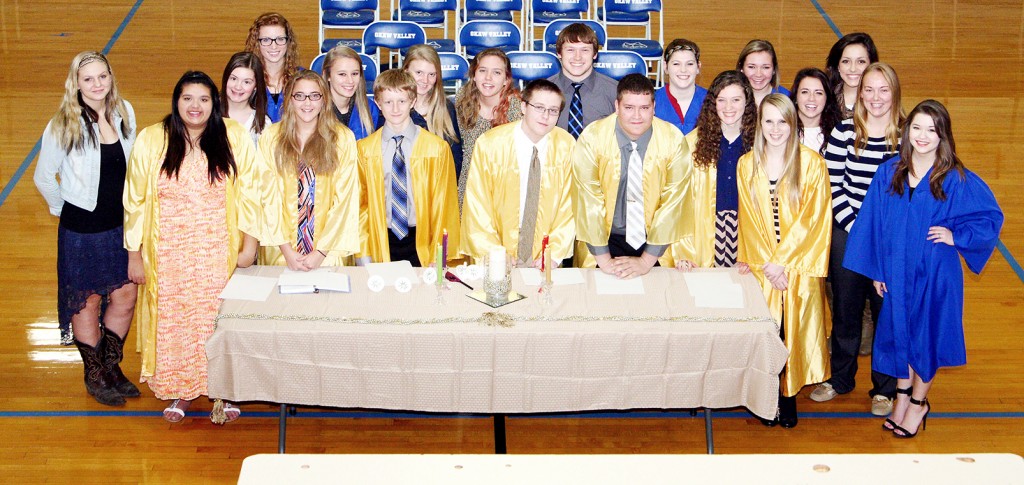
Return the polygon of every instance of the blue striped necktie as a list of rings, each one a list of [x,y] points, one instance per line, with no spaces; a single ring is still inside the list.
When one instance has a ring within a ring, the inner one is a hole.
[[[573,82],[571,84],[574,90],[570,104],[569,111],[568,131],[573,137],[578,139],[583,129],[583,117],[582,102],[580,92],[583,82]]]
[[[408,234],[409,230],[408,219],[408,196],[406,160],[402,148],[403,134],[392,137],[396,144],[395,152],[392,163],[391,182],[392,193],[391,230],[398,239],[404,239]]]

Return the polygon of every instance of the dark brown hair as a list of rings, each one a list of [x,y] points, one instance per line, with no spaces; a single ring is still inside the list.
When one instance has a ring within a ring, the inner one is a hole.
[[[713,165],[717,166],[721,153],[720,141],[722,137],[721,120],[717,113],[717,98],[723,89],[731,85],[739,85],[744,92],[745,102],[744,111],[741,121],[741,134],[744,152],[749,151],[753,145],[757,122],[757,107],[752,89],[746,77],[740,70],[729,70],[721,73],[714,79],[705,98],[696,123],[698,140],[693,153],[694,165],[699,168],[707,168]]]
[[[931,98],[920,103],[911,111],[903,125],[902,129],[900,155],[896,165],[890,192],[902,196],[904,192],[904,186],[913,170],[913,161],[914,152],[912,142],[910,138],[910,127],[916,115],[921,114],[930,117],[934,124],[935,131],[939,138],[939,144],[936,150],[936,157],[929,180],[930,191],[936,199],[942,201],[947,198],[942,186],[945,178],[951,171],[956,170],[963,178],[965,167],[955,152],[955,142],[953,137],[950,116],[946,108],[939,102]],[[916,176],[925,174],[913,174]]]

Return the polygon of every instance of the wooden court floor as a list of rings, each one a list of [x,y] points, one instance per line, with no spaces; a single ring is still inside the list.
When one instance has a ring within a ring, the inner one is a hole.
[[[183,71],[200,68],[217,80],[229,55],[242,48],[250,20],[264,11],[278,10],[293,22],[304,63],[316,55],[316,2],[117,0],[90,1],[0,0],[0,221],[0,367],[0,480],[11,483],[229,483],[235,481],[244,456],[276,451],[276,422],[271,405],[246,405],[242,419],[221,429],[204,417],[210,405],[200,399],[185,422],[171,426],[158,416],[164,405],[147,390],[121,410],[102,407],[85,394],[77,352],[57,345],[55,298],[55,223],[31,182],[37,140],[59,103],[70,59],[79,51],[108,49],[122,94],[135,105],[139,128],[157,122],[169,111],[172,86]],[[930,427],[915,440],[893,440],[867,412],[868,359],[862,359],[861,388],[822,405],[800,397],[801,424],[794,430],[766,429],[740,410],[715,421],[718,453],[811,453],[1024,452],[1024,284],[1006,254],[1024,257],[1024,168],[1019,155],[1024,147],[1024,2],[1017,0],[965,2],[908,0],[904,2],[823,0],[757,1],[669,0],[666,6],[666,38],[687,37],[701,44],[703,54],[702,86],[733,65],[739,49],[751,38],[766,38],[777,46],[785,85],[802,66],[821,66],[838,33],[868,31],[875,39],[883,59],[896,67],[903,84],[903,101],[908,110],[922,98],[937,98],[949,106],[962,159],[992,186],[1007,216],[1002,238],[1006,251],[995,254],[983,275],[967,278],[966,326],[969,365],[940,372],[930,397],[935,407]],[[288,451],[312,453],[486,453],[492,450],[490,420],[481,418],[385,416],[353,417],[304,417],[292,420]],[[702,420],[645,414],[641,417],[518,418],[509,420],[509,451],[515,453],[703,453]],[[126,373],[137,376],[139,356],[129,352]]]

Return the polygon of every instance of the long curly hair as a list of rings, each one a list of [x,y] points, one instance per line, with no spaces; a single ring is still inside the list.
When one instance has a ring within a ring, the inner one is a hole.
[[[331,71],[337,61],[344,59],[351,59],[357,63],[359,71],[359,80],[352,98],[348,100],[349,110],[358,116],[361,124],[369,134],[374,128],[374,122],[371,116],[370,111],[362,60],[358,53],[349,47],[339,44],[332,48],[325,57],[323,65],[323,77],[329,89],[331,81]],[[334,99],[330,89],[325,95],[330,99]]]
[[[110,89],[103,101],[106,121],[113,125],[113,114],[116,113],[121,119],[120,129],[122,136],[127,137],[133,129],[128,123],[128,115],[126,106],[118,91],[116,79],[107,59],[103,54],[93,51],[84,51],[76,55],[71,62],[65,84],[65,92],[58,110],[52,119],[51,129],[61,147],[69,154],[73,150],[83,149],[87,141],[90,146],[97,147],[96,133],[92,125],[98,122],[98,113],[86,104],[79,90],[79,70],[94,62],[102,62],[110,78]]]
[[[742,90],[745,98],[743,115],[741,121],[741,134],[744,152],[748,151],[753,147],[757,117],[757,111],[753,91],[746,77],[740,70],[728,70],[719,74],[712,83],[705,98],[696,122],[697,136],[698,140],[693,153],[694,165],[698,168],[705,169],[717,164],[721,154],[721,147],[720,143],[722,136],[721,119],[717,112],[717,98],[726,87],[737,84]]]
[[[288,39],[284,62],[285,66],[282,76],[282,80],[286,85],[281,87],[283,93],[287,88],[287,84],[298,71],[299,67],[298,47],[295,34],[290,24],[284,16],[275,12],[267,12],[256,18],[250,28],[245,44],[245,51],[261,56],[259,40],[259,30],[265,26],[279,26],[285,28],[285,35]]]
[[[865,70],[862,76],[862,81],[858,88],[853,118],[855,135],[854,144],[855,149],[861,150],[866,146],[869,137],[867,131],[867,108],[861,98],[864,90],[865,80],[869,74],[877,72],[885,78],[890,89],[892,101],[885,137],[888,149],[894,151],[898,150],[900,139],[900,129],[906,119],[901,102],[901,89],[899,80],[895,71],[889,64],[882,62],[877,62],[869,65]]]
[[[248,104],[255,112],[254,122],[251,129],[253,133],[260,134],[265,127],[267,115],[267,98],[264,69],[259,55],[248,52],[238,52],[231,57],[224,70],[222,78],[220,100],[224,114],[229,116],[229,101],[227,93],[227,84],[233,71],[238,68],[245,68],[253,71],[255,79],[255,84],[253,92],[249,97]]]
[[[410,47],[403,61],[403,69],[409,72],[409,67],[412,62],[417,60],[429,63],[434,66],[437,77],[435,84],[426,95],[430,107],[425,117],[428,131],[448,140],[458,141],[458,137],[448,112],[447,103],[443,88],[442,69],[439,55],[432,46],[425,44],[419,44]]]
[[[897,163],[889,192],[902,196],[904,192],[904,186],[910,174],[917,176],[922,174],[913,174],[913,161],[914,152],[910,137],[910,126],[917,115],[921,114],[930,117],[934,124],[935,131],[939,139],[939,144],[936,150],[936,157],[929,180],[930,191],[937,200],[944,201],[947,197],[942,187],[944,180],[949,173],[956,169],[962,179],[965,175],[965,167],[956,152],[952,129],[950,116],[946,108],[939,101],[928,99],[918,104],[909,114],[902,129],[902,140],[899,159]]]
[[[481,60],[487,57],[498,57],[504,65],[507,83],[499,94],[499,101],[494,110],[494,115],[490,123],[491,128],[507,123],[511,100],[513,96],[518,97],[519,91],[512,79],[511,63],[505,52],[498,48],[488,48],[478,54],[470,63],[470,74],[475,75]],[[466,127],[474,124],[479,114],[479,110],[481,94],[474,80],[470,80],[459,92],[456,102],[456,110],[459,123]]]
[[[820,119],[819,125],[823,134],[827,138],[835,126],[841,122],[842,115],[838,101],[830,83],[828,76],[820,69],[811,67],[800,70],[795,77],[790,92],[790,98],[793,103],[798,106],[797,98],[801,82],[807,78],[817,79],[821,83],[824,90],[826,99]],[[804,127],[802,119],[798,115],[798,124],[797,129],[799,138],[802,139]],[[818,152],[823,156],[828,144],[823,142]]]
[[[326,82],[319,74],[311,70],[302,70],[288,84],[288,89],[284,93],[284,101],[280,123],[281,127],[273,141],[273,151],[277,170],[281,175],[289,172],[298,173],[300,162],[312,168],[316,174],[329,174],[335,170],[338,160],[337,145],[338,133],[337,129],[338,123],[330,108],[329,88]],[[308,80],[315,83],[319,92],[323,96],[314,131],[304,145],[299,138],[298,119],[292,106],[299,102],[291,98],[299,81]]]

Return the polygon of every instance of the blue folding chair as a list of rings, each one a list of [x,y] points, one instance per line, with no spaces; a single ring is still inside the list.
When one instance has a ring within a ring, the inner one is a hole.
[[[473,57],[484,49],[496,47],[508,52],[522,50],[522,37],[520,29],[514,23],[506,21],[486,21],[478,20],[467,22],[460,30],[458,40],[458,50],[464,54]]]
[[[645,28],[645,37],[609,38],[606,47],[611,50],[626,50],[635,52],[651,63],[651,70],[657,73],[657,80],[661,80],[661,70],[659,66],[663,52],[664,38],[664,31],[662,9],[662,0],[604,0],[603,7],[598,9],[598,18],[605,26],[608,31],[610,26],[641,26]],[[656,14],[658,19],[658,29],[657,36],[653,36],[653,18]]]
[[[326,52],[339,42],[335,39],[326,39],[326,30],[362,30],[374,21],[379,21],[379,0],[319,0],[319,33],[318,44],[322,52]],[[353,39],[356,46],[347,44],[358,52],[362,50],[361,41]]]
[[[323,64],[326,57],[326,53],[322,53],[317,55],[310,64],[310,70],[320,74],[323,76]]]
[[[461,88],[463,82],[467,80],[469,76],[469,63],[464,57],[454,53],[439,53],[441,64],[441,75],[445,88],[446,92],[454,92]]]
[[[458,0],[399,0],[396,8],[395,0],[391,0],[393,19],[401,21],[409,21],[414,22],[425,29],[441,29],[441,34],[436,36],[431,35],[436,45],[435,49],[439,52],[454,52],[456,44],[449,32],[449,26],[448,13],[451,12],[453,17],[458,9]],[[452,30],[457,30],[458,24],[456,18],[456,26]]]
[[[425,43],[427,39],[424,29],[416,23],[405,21],[378,21],[369,25],[363,33],[363,41],[364,53],[373,55],[378,66],[382,65],[380,61],[380,53],[369,49],[384,48],[389,49],[389,64],[397,58],[397,65],[401,64],[401,50],[417,44]]]
[[[615,51],[607,50],[599,52],[594,65],[595,70],[612,78],[618,80],[629,74],[635,73],[648,76],[648,68],[644,59],[637,53],[630,51]]]
[[[379,73],[379,68],[375,59],[365,54],[360,54],[363,66],[363,74],[368,94],[372,96],[373,92],[373,84]]]
[[[559,61],[556,55],[550,52],[542,51],[514,51],[508,53],[512,69],[512,75],[513,79],[518,80],[521,86],[531,81],[538,79],[545,79],[554,75],[560,71],[560,66]]]
[[[536,28],[543,27],[556,20],[565,19],[589,19],[591,7],[589,0],[531,0],[526,22],[526,39],[527,45],[533,46],[536,39]]]
[[[595,31],[599,45],[601,49],[605,48],[607,40],[606,32],[604,27],[601,23],[594,20],[567,20],[564,19],[551,22],[545,27],[542,40],[535,41],[534,46],[534,50],[542,50],[557,53],[556,49],[557,39],[562,30],[574,23],[580,23],[588,26]]]
[[[524,17],[524,5],[523,0],[464,0],[463,7],[460,13],[462,22],[466,22],[474,20],[499,20],[510,21],[517,24],[521,29],[525,28],[523,23]],[[519,12],[519,22],[515,22],[514,13]]]

